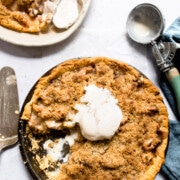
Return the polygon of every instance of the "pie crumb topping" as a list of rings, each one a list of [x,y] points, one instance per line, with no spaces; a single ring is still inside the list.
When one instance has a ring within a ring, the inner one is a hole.
[[[153,85],[151,81],[134,68],[120,61],[103,57],[95,57],[93,58],[83,58],[70,60],[60,64],[52,70],[50,74],[41,78],[37,84],[33,95],[30,101],[26,105],[21,118],[27,121],[30,131],[34,133],[47,134],[53,129],[60,130],[67,129],[71,131],[75,130],[79,133],[78,137],[70,147],[70,152],[68,161],[59,165],[59,171],[49,179],[57,179],[61,180],[66,179],[111,179],[154,179],[157,173],[158,173],[165,158],[165,151],[168,139],[168,114],[162,98],[158,89]],[[100,88],[107,88],[118,101],[118,105],[122,112],[123,117],[120,125],[116,133],[110,140],[90,141],[83,137],[77,124],[72,122],[72,118],[77,112],[75,105],[81,103],[80,99],[84,94],[84,88],[92,84]]]

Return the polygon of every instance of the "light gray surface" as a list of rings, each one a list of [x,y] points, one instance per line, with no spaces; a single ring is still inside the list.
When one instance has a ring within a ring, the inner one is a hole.
[[[155,69],[156,65],[152,58],[151,51],[151,47],[137,44],[128,38],[126,32],[126,20],[128,15],[132,8],[138,4],[146,2],[153,3],[160,8],[166,20],[166,27],[170,25],[176,17],[180,15],[179,9],[180,5],[180,1],[173,0],[169,1],[159,0],[148,0],[150,1],[135,0],[93,0],[89,12],[83,23],[77,31],[69,38],[63,42],[52,46],[34,48],[13,45],[0,40],[0,69],[4,66],[11,66],[15,71],[17,76],[19,96],[20,106],[21,107],[26,96],[29,90],[42,74],[43,74],[48,70],[62,61],[76,57],[89,56],[106,56],[118,59],[128,63],[132,65],[144,73],[147,77],[151,79],[154,84],[158,85],[157,81],[158,77]],[[17,145],[0,153],[0,180],[27,180],[31,179],[28,172],[25,168]],[[165,99],[164,100],[167,105],[169,113],[169,116],[172,120],[174,117]],[[158,175],[156,179],[159,180],[164,179],[161,175]]]

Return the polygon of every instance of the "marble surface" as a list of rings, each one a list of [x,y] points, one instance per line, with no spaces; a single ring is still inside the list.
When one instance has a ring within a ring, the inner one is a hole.
[[[20,106],[21,107],[28,92],[41,75],[54,66],[68,59],[85,56],[105,56],[115,58],[128,63],[134,66],[146,75],[154,84],[158,86],[158,75],[156,71],[156,64],[152,55],[150,46],[141,45],[134,42],[128,38],[126,30],[126,23],[127,17],[132,8],[138,4],[146,2],[154,4],[159,7],[163,14],[166,22],[165,27],[167,28],[180,14],[179,9],[180,5],[180,1],[173,0],[169,1],[159,0],[150,0],[146,1],[140,0],[96,0],[92,0],[92,2],[88,13],[82,24],[75,33],[66,40],[60,43],[54,45],[43,47],[26,47],[14,45],[0,40],[0,68],[7,66],[11,66],[15,70],[17,77]],[[24,166],[19,149],[18,144],[5,150],[0,153],[0,180],[28,180],[32,179],[28,172]],[[167,106],[169,114],[169,118],[173,119],[174,116],[165,98],[164,99]],[[161,180],[166,178],[162,174],[158,174],[155,180]]]

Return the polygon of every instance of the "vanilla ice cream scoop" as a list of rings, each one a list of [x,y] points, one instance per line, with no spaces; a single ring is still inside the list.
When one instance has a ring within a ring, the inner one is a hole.
[[[78,1],[76,0],[61,0],[57,7],[55,14],[54,12],[53,21],[54,25],[58,28],[66,29],[70,27],[77,19],[79,16]]]
[[[122,117],[122,112],[118,105],[117,104],[118,102],[108,90],[104,88],[98,88],[98,87],[94,85],[90,85],[86,87],[85,88],[86,92],[84,96],[80,99],[82,104],[78,104],[74,107],[78,110],[78,113],[75,115],[74,120],[79,124],[81,131],[82,135],[89,140],[94,141],[106,139],[111,139],[115,133],[118,129],[119,128]]]

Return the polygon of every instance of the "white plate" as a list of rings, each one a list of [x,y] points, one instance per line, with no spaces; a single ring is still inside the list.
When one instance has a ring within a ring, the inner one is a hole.
[[[0,26],[0,39],[13,44],[25,46],[43,46],[55,44],[64,40],[70,36],[80,25],[85,17],[90,5],[91,0],[84,0],[84,5],[81,11],[78,19],[69,29],[62,31],[57,32],[52,30],[48,31],[48,33],[44,33],[34,34],[17,32]]]

